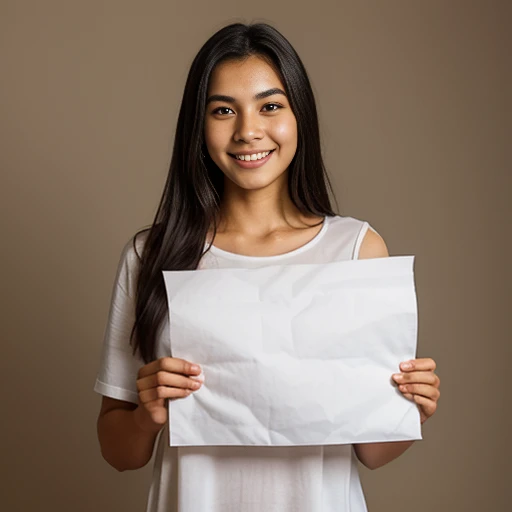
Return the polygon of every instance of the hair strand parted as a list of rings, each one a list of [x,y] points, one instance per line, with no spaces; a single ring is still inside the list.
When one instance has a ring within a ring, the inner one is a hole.
[[[178,119],[169,171],[160,202],[151,227],[139,231],[133,238],[133,246],[139,259],[136,293],[135,321],[130,338],[134,353],[138,350],[146,364],[156,359],[156,341],[167,311],[166,293],[162,274],[163,270],[195,270],[203,254],[206,237],[210,228],[216,233],[216,220],[223,193],[224,175],[209,156],[204,141],[203,129],[209,79],[213,70],[221,61],[240,60],[255,55],[265,58],[281,78],[297,123],[298,136],[296,153],[289,167],[289,196],[301,213],[320,216],[334,215],[328,193],[333,191],[322,159],[317,112],[313,92],[305,69],[299,57],[291,45],[281,33],[266,23],[247,24],[235,23],[218,30],[201,48],[193,61],[187,78]],[[142,253],[136,251],[138,237],[145,237]]]

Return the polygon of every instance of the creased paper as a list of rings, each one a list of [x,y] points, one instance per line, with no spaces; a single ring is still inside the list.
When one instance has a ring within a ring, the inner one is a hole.
[[[172,355],[200,365],[204,376],[203,387],[186,398],[169,401],[170,446],[227,445],[298,445],[343,444],[421,439],[419,411],[414,403],[404,398],[392,381],[391,375],[399,371],[399,362],[415,358],[417,333],[417,306],[413,270],[414,256],[396,256],[387,258],[343,261],[324,264],[278,265],[247,269],[237,268],[163,272],[168,299]]]

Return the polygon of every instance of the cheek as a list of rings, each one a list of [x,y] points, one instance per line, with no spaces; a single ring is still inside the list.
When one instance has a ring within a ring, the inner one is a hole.
[[[288,120],[284,120],[273,127],[273,131],[275,139],[278,143],[287,144],[296,144],[297,138],[297,127],[295,119],[290,119]]]
[[[204,136],[207,147],[213,150],[218,151],[224,151],[232,136],[232,127],[229,126],[229,123],[223,122],[221,123],[211,123],[211,125],[205,122]]]

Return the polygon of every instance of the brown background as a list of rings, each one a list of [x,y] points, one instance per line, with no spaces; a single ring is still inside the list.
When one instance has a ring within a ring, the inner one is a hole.
[[[505,137],[510,137],[509,75],[511,3],[506,1],[396,1],[270,2],[72,1],[1,1],[0,6],[0,137],[2,248],[2,475],[1,509],[12,511],[144,511],[152,464],[139,471],[118,473],[101,458],[95,429],[100,397],[93,390],[114,275],[122,246],[135,231],[151,221],[165,181],[179,104],[188,67],[202,43],[219,28],[232,21],[268,21],[278,28],[294,44],[309,72],[318,103],[327,166],[334,181],[341,213],[369,221],[385,239],[392,255],[416,254],[416,278],[419,306],[419,355],[436,359],[444,393],[437,413],[424,427],[424,439],[397,460],[375,472],[360,468],[370,511],[510,511],[510,474],[507,468],[510,395],[507,391],[510,354],[510,266],[510,157]]]

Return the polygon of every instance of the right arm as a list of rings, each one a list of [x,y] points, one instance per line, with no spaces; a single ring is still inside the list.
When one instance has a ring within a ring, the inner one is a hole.
[[[202,386],[201,368],[179,358],[164,357],[141,367],[138,373],[137,384],[139,404],[103,396],[101,409],[97,421],[97,432],[103,458],[112,466],[119,471],[138,469],[146,465],[151,458],[158,433],[167,422],[168,412],[165,400],[184,398]]]
[[[161,426],[152,430],[143,430],[140,426],[140,422],[137,418],[140,414],[140,407],[131,402],[118,400],[103,395],[101,408],[97,422],[97,432],[103,458],[112,466],[119,471],[138,469],[146,465],[151,458],[156,438]]]
[[[131,332],[135,319],[136,276],[139,270],[139,259],[133,245],[133,238],[125,245],[119,261],[104,341],[101,365],[94,389],[102,395],[102,402],[97,421],[97,433],[102,455],[108,463],[119,471],[141,468],[147,464],[151,458],[157,435],[166,423],[168,418],[167,400],[185,398],[191,391],[199,388],[194,386],[200,378],[201,369],[184,360],[171,357],[163,357],[147,364],[139,356],[135,357],[129,343]],[[142,244],[137,249],[142,251]]]

